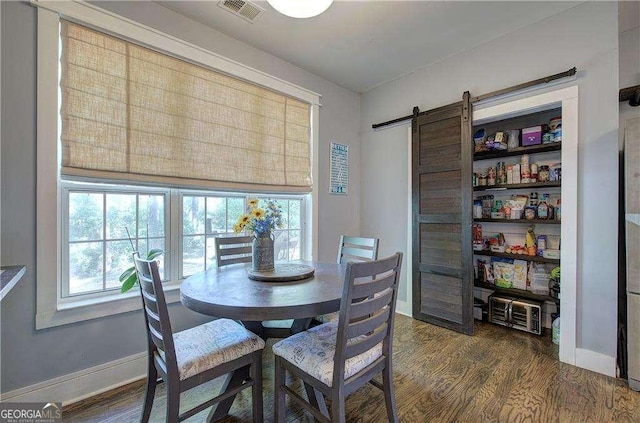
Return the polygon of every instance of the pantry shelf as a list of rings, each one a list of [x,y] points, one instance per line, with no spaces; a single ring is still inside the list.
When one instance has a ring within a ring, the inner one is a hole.
[[[475,287],[487,289],[492,290],[498,292],[502,294],[511,295],[521,298],[532,299],[542,301],[546,301],[557,302],[557,299],[549,295],[544,295],[536,294],[530,291],[512,288],[503,288],[495,286],[495,285],[482,282],[476,279],[474,282]]]
[[[475,218],[473,222],[483,222],[490,223],[488,222],[501,223],[508,223],[541,224],[554,224],[558,225],[561,224],[561,221],[550,219],[547,220],[543,219],[502,219],[480,218],[481,219]]]
[[[473,253],[474,255],[489,256],[505,258],[511,259],[515,259],[545,263],[559,264],[561,259],[550,259],[542,257],[536,256],[516,254],[506,253],[500,252],[496,252],[485,250],[477,251],[479,250],[474,250]]]
[[[472,191],[496,191],[510,189],[517,189],[540,188],[544,188],[561,187],[561,181],[550,181],[548,182],[538,182],[528,183],[508,184],[501,185],[483,186],[474,186]]]
[[[474,153],[474,160],[481,160],[505,157],[516,156],[524,154],[541,153],[562,150],[561,142],[553,142],[555,143],[536,145],[537,146],[519,147],[508,150],[487,151]]]

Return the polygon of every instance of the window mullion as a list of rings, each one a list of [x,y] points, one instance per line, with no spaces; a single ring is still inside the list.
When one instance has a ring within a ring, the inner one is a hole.
[[[182,262],[181,258],[183,254],[182,248],[183,244],[182,240],[183,234],[182,226],[183,206],[182,208],[183,197],[178,189],[171,189],[169,195],[170,211],[169,218],[170,250],[170,259],[172,266],[172,281],[179,281],[183,273]]]
[[[209,196],[204,196],[204,234],[203,232],[204,240],[204,270],[207,270],[208,266],[207,267],[208,251],[208,234],[207,222],[208,210]]]
[[[103,193],[103,225],[102,254],[102,260],[103,264],[102,275],[102,290],[105,291],[106,289],[106,253],[107,247],[106,249],[107,242],[106,244],[107,236],[106,230],[107,224],[107,194]]]
[[[62,246],[63,250],[62,256],[62,277],[60,283],[60,290],[61,288],[60,296],[63,298],[68,296],[70,289],[69,285],[70,277],[69,267],[70,257],[69,226],[69,191],[66,187],[61,190],[63,196],[62,203],[63,204],[62,209],[63,221],[61,225],[60,224],[62,234],[61,241],[64,245]]]

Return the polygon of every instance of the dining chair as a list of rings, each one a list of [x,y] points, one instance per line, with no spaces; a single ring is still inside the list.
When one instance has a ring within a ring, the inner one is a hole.
[[[215,246],[217,267],[220,267],[237,263],[248,263],[252,262],[252,245],[253,237],[244,235],[242,236],[233,236],[215,237]]]
[[[327,423],[345,423],[345,398],[368,382],[383,390],[388,422],[398,422],[397,410],[392,378],[392,347],[397,291],[403,254],[399,252],[390,257],[375,261],[347,264],[344,288],[338,322],[329,322],[292,336],[276,343],[272,347],[275,357],[275,423],[283,423],[286,419],[286,396],[312,414],[317,420]],[[306,395],[323,404],[315,407],[286,384],[286,371],[311,386]],[[331,399],[331,412],[326,411],[323,395]],[[382,373],[382,384],[372,378]]]
[[[225,399],[228,395],[219,395],[187,411],[180,413],[180,394],[203,383],[240,369],[249,366],[249,376],[245,382],[232,391],[236,393],[247,388],[252,388],[252,401],[253,421],[263,422],[262,377],[262,354],[265,344],[263,340],[234,321],[227,319],[219,319],[173,334],[157,262],[153,260],[144,260],[135,255],[134,260],[139,283],[146,327],[148,348],[148,370],[146,390],[141,422],[149,422],[158,376],[167,384],[167,395],[166,422],[175,423],[184,420]]]
[[[224,236],[215,238],[215,247],[218,267],[239,263],[252,263],[252,245],[253,237],[249,236]],[[274,338],[283,338],[292,334],[292,328],[293,320],[285,320],[277,321],[273,320],[260,323],[261,328],[255,327],[253,329],[262,335],[263,339]]]
[[[376,260],[378,255],[379,238],[374,238],[356,237],[341,235],[338,252],[337,261],[340,264],[351,262],[358,262]],[[335,312],[317,316],[313,319],[320,323],[326,323],[332,321],[337,321],[340,312]]]

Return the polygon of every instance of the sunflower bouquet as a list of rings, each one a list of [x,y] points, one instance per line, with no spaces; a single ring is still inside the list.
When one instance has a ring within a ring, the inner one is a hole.
[[[264,207],[259,207],[259,199],[252,199],[248,201],[247,212],[240,216],[237,222],[233,227],[234,233],[239,233],[245,231],[250,231],[257,235],[268,235],[274,230],[283,226],[281,206],[271,200],[266,200]]]

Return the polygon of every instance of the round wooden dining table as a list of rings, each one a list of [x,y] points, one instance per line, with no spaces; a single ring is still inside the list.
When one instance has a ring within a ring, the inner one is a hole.
[[[261,322],[266,320],[309,319],[318,315],[338,311],[343,291],[344,276],[346,268],[345,264],[298,261],[296,263],[313,267],[315,271],[311,277],[302,280],[286,281],[261,281],[250,279],[247,272],[251,269],[251,264],[236,264],[207,270],[188,277],[182,282],[180,290],[182,303],[189,309],[209,316],[222,317],[249,322]]]
[[[314,274],[306,279],[290,281],[261,281],[250,279],[248,274],[252,264],[235,264],[217,268],[212,268],[188,277],[181,283],[180,294],[183,305],[192,310],[206,315],[240,320],[247,328],[265,339],[269,336],[262,326],[262,321],[295,319],[290,332],[295,333],[307,329],[313,317],[339,310],[343,289],[346,264],[299,261],[292,262],[314,267]],[[234,396],[223,401],[210,413],[208,421],[216,421],[226,416],[233,402]],[[223,388],[227,392],[248,378],[248,371],[236,371],[228,377]],[[310,401],[324,409],[324,400],[319,393],[309,386],[305,386]]]

